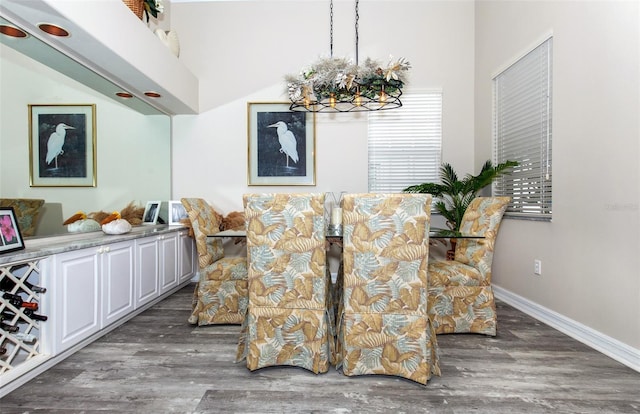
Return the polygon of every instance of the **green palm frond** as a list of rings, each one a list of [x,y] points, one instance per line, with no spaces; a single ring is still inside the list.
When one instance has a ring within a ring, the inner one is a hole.
[[[435,210],[444,217],[449,227],[453,230],[458,231],[463,216],[467,208],[479,191],[491,183],[499,176],[508,173],[509,169],[519,164],[515,161],[507,161],[494,166],[491,161],[487,159],[478,175],[467,174],[461,181],[451,165],[447,163],[443,163],[440,169],[440,175],[441,183],[424,183],[407,187],[402,191],[410,193],[429,193],[435,198],[433,206]]]
[[[440,197],[446,189],[445,187],[439,184],[435,183],[422,183],[422,184],[410,186],[404,189],[403,191],[409,193],[426,193],[431,194],[435,197]]]

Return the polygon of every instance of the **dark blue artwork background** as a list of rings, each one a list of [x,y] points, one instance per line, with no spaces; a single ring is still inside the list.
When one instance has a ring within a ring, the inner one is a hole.
[[[86,114],[77,113],[79,114],[38,114],[38,120],[39,132],[38,130],[39,144],[36,154],[39,167],[39,177],[52,177],[87,178],[87,139],[86,122]],[[58,155],[57,162],[58,169],[55,169],[55,160],[47,165],[46,161],[47,147],[47,143],[50,136],[55,131],[56,127],[59,123],[64,123],[75,128],[67,130],[63,147],[64,154]]]
[[[307,167],[306,152],[307,145],[306,136],[306,113],[302,112],[257,112],[257,176],[264,177],[306,176]],[[299,156],[299,160],[296,164],[289,158],[289,168],[286,167],[287,164],[286,155],[280,152],[281,147],[278,139],[277,128],[269,128],[268,125],[274,124],[280,120],[286,123],[288,128],[295,136],[297,143],[297,151]]]

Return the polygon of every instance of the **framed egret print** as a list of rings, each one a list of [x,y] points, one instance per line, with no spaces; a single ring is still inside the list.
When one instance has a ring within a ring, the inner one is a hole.
[[[315,151],[315,113],[289,111],[289,103],[273,102],[249,102],[247,107],[248,131],[248,185],[265,186],[300,185],[315,185],[315,172],[316,168]]]
[[[29,139],[30,187],[96,187],[96,176],[96,104],[35,105],[29,105]]]

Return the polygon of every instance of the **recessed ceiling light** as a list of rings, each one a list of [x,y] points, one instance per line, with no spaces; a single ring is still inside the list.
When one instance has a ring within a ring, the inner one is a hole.
[[[160,94],[156,92],[149,91],[144,93],[146,96],[154,98],[160,98],[161,96]]]
[[[7,25],[0,25],[0,33],[1,33],[7,36],[17,38],[25,38],[28,36],[27,33],[20,29],[16,27]]]
[[[133,98],[133,95],[129,93],[125,92],[117,92],[116,95],[117,96],[121,98],[130,99],[128,98]]]
[[[70,33],[65,29],[59,26],[51,24],[46,23],[42,23],[37,26],[41,29],[41,30],[51,35],[61,37],[66,37],[70,36]]]

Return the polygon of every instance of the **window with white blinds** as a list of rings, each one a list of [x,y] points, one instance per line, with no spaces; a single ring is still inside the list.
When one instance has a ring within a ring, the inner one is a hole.
[[[440,91],[421,94],[406,94],[402,96],[402,108],[394,110],[373,112],[369,114],[368,127],[368,181],[369,193],[398,193],[408,186],[428,182],[439,182],[439,171],[441,163],[442,121],[442,95]]]
[[[509,174],[503,175],[494,182],[493,191],[494,195],[513,197],[507,211],[506,216],[550,220],[552,211],[552,37],[544,42],[493,79],[494,95],[494,161],[498,164],[512,159],[520,164]]]

